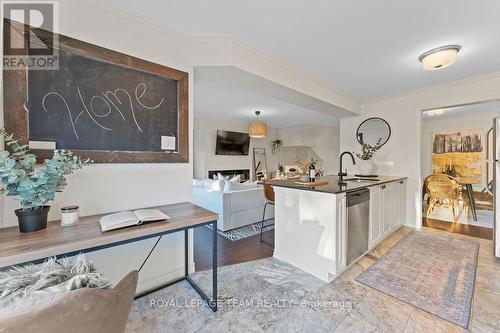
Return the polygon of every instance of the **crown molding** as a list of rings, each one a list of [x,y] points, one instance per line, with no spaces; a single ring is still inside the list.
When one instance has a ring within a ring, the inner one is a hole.
[[[130,20],[147,27],[163,35],[165,35],[187,45],[218,45],[225,44],[239,50],[265,61],[283,71],[288,72],[325,90],[342,99],[344,104],[350,105],[350,109],[360,110],[361,106],[361,102],[338,88],[328,83],[289,64],[276,56],[270,55],[248,44],[236,37],[231,35],[189,35],[170,27],[153,22],[140,13],[133,10],[123,8],[108,0],[80,0],[105,11],[111,15],[118,16],[126,20]]]
[[[185,43],[188,41],[190,36],[179,31],[173,28],[158,24],[145,17],[144,15],[136,11],[117,6],[115,3],[107,0],[79,0],[83,2],[107,12],[112,15],[131,21],[133,21],[150,29],[160,34],[165,35],[180,42]]]
[[[472,84],[483,81],[496,79],[500,79],[500,71],[474,76],[467,78],[448,82],[429,86],[413,90],[408,91],[393,95],[390,95],[366,101],[362,101],[362,105],[372,104],[385,101],[411,97],[423,94],[430,93],[441,90],[460,86]]]
[[[191,35],[190,39],[192,43],[205,43],[209,44],[218,43],[225,43],[230,44],[234,47],[238,47],[263,59],[275,65],[293,73],[301,77],[325,88],[333,91],[337,94],[351,100],[359,102],[356,98],[344,92],[337,87],[322,80],[295,67],[278,57],[264,52],[252,46],[238,38],[230,35],[213,35],[209,36],[205,35]]]

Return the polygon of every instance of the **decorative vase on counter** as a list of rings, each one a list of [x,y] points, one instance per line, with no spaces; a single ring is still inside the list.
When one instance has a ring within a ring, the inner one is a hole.
[[[375,169],[375,165],[372,160],[359,160],[357,164],[358,164],[358,166],[360,174],[365,175],[371,175],[375,174],[376,170]]]

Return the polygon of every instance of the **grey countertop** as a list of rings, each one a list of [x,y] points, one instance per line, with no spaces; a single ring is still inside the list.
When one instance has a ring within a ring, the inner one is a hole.
[[[361,182],[347,181],[347,186],[341,186],[338,182],[339,176],[325,176],[317,179],[319,180],[328,182],[327,184],[314,186],[308,186],[296,184],[299,180],[298,178],[292,178],[284,180],[268,180],[263,183],[273,186],[290,188],[304,190],[335,194],[353,191],[358,189],[370,187],[392,182],[406,179],[408,177],[381,176],[374,178],[375,180],[367,178],[367,180]],[[361,178],[350,175],[343,179],[356,178]]]

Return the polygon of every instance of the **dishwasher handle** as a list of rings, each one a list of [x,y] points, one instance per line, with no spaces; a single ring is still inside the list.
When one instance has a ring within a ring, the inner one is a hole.
[[[355,191],[349,192],[347,194],[347,207],[351,207],[358,204],[368,201],[369,201],[370,197],[370,193],[369,189],[366,188]]]

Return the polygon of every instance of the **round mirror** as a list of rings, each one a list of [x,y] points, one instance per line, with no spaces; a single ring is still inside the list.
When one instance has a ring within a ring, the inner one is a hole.
[[[357,129],[356,135],[357,139],[360,144],[367,144],[371,146],[380,147],[384,145],[389,139],[391,134],[391,129],[388,123],[382,118],[375,117],[367,119],[361,123]]]

